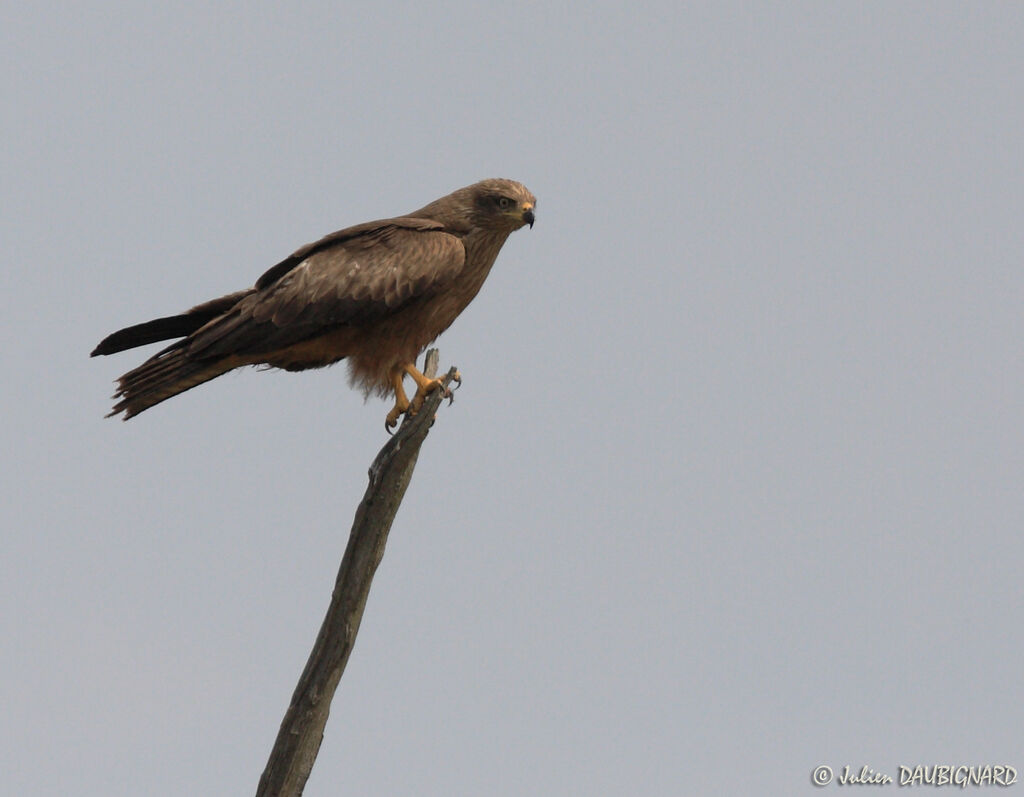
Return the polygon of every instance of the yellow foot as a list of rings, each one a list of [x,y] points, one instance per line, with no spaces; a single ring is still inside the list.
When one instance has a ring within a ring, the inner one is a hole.
[[[385,424],[386,431],[390,434],[397,425],[399,418],[408,410],[410,405],[408,399],[403,396],[399,399],[396,398],[396,402],[393,408],[387,413]]]
[[[410,404],[403,387],[402,380],[402,367],[396,367],[391,370],[390,377],[395,396],[395,405],[388,413],[386,417],[385,426],[386,431],[391,434],[393,429],[397,426],[398,420],[409,408]]]
[[[438,389],[444,390],[443,397],[448,398],[450,404],[453,399],[452,391],[444,386],[441,379],[425,377],[413,364],[404,364],[391,369],[391,380],[396,398],[396,403],[386,417],[385,426],[389,433],[395,428],[401,415],[406,412],[411,416],[416,415],[422,407],[424,401],[429,394]],[[417,384],[417,390],[410,402],[405,393],[402,383],[403,372],[408,373]],[[461,375],[457,371],[452,380],[461,386]]]
[[[414,416],[419,412],[427,396],[436,390],[441,389],[445,390],[443,396],[450,399],[452,396],[451,389],[443,388],[441,380],[433,379],[429,382],[418,388],[411,401],[408,411],[410,416]]]

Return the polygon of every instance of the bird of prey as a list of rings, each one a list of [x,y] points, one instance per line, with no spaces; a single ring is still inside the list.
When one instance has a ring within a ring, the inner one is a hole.
[[[180,338],[119,379],[112,415],[123,413],[125,420],[169,398],[243,365],[262,365],[294,371],[323,367],[347,358],[351,382],[369,393],[394,394],[395,402],[384,423],[390,431],[404,412],[416,413],[428,393],[441,387],[441,380],[426,377],[414,366],[418,354],[450,325],[479,291],[508,235],[527,224],[533,227],[536,199],[523,184],[507,179],[487,179],[449,194],[408,215],[360,224],[337,231],[301,248],[263,274],[252,287],[203,303],[180,315],[160,318],[114,332],[99,343],[90,356],[106,355],[158,341]],[[402,384],[407,373],[417,385],[412,402],[408,399]]]

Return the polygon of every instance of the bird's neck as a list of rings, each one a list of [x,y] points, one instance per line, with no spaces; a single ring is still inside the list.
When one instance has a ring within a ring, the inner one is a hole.
[[[462,237],[466,251],[466,261],[467,265],[460,282],[465,289],[467,301],[476,295],[490,271],[502,246],[510,233],[506,231],[498,231],[477,229]]]

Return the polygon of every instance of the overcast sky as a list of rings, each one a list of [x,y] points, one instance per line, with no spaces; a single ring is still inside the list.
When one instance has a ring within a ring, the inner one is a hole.
[[[106,333],[245,287],[299,245],[349,224],[403,213],[484,176],[517,178],[538,195],[537,224],[510,237],[482,293],[437,344],[465,378],[454,405],[441,410],[390,538],[306,794],[428,795],[811,793],[814,767],[868,766],[896,779],[900,765],[1023,765],[1024,329],[1024,46],[1024,6],[1006,3],[613,4],[609,3],[191,4],[8,3],[0,16],[3,100],[0,196],[3,449],[0,526],[0,792],[12,795],[246,795],[254,789],[327,605],[369,464],[383,443],[386,403],[349,390],[344,366],[308,373],[236,371],[126,422],[104,418],[115,379],[153,349],[90,360],[87,353]]]

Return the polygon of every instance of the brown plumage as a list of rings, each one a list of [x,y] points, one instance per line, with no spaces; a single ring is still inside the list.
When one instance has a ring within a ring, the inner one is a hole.
[[[440,382],[427,379],[414,368],[417,355],[448,327],[479,291],[509,233],[534,221],[535,198],[520,182],[491,178],[456,191],[409,215],[361,224],[331,234],[300,249],[262,275],[253,287],[201,304],[183,314],[158,319],[123,329],[108,336],[92,351],[92,356],[109,354],[166,339],[181,338],[120,378],[111,416],[123,412],[125,420],[166,399],[243,365],[267,365],[294,371],[322,367],[348,358],[351,380],[366,392],[395,393],[396,402],[386,421],[389,429],[410,405],[402,387],[402,375],[409,373],[418,386],[412,409]]]

